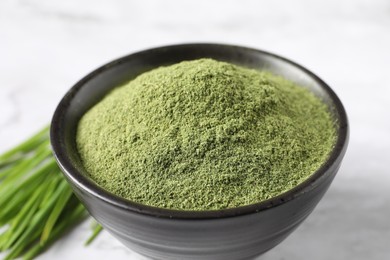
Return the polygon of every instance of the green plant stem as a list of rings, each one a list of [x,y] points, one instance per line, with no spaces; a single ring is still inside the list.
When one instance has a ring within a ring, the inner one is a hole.
[[[100,225],[98,223],[94,229],[93,228],[93,232],[92,234],[85,243],[86,246],[90,245],[100,233],[103,229],[104,228]]]
[[[72,194],[72,191],[68,185],[65,185],[60,195],[58,201],[57,199],[56,204],[47,220],[41,236],[40,243],[43,244],[49,237],[51,231],[56,223],[56,222],[62,211],[66,205]]]
[[[43,141],[48,140],[49,134],[49,126],[47,126],[34,135],[27,140],[18,145],[6,152],[1,155],[0,156],[0,165],[14,156],[22,153],[26,153],[32,150],[35,150],[37,146],[38,145]]]
[[[45,193],[43,192],[46,188],[47,185],[41,185],[34,193],[21,210],[10,223],[10,227],[6,233],[8,235],[4,238],[5,244],[3,245],[2,250],[9,249],[28,226],[32,217],[33,217],[36,212]]]
[[[78,206],[70,216],[69,216],[67,221],[60,222],[54,229],[51,233],[49,237],[43,243],[39,243],[37,244],[28,251],[26,253],[23,257],[23,259],[27,260],[32,259],[49,247],[49,246],[59,238],[65,233],[72,227],[76,224],[83,220],[86,216],[87,214],[84,208],[80,205],[78,205]]]
[[[21,256],[25,259],[32,259],[42,252],[63,235],[86,217],[88,213],[72,192],[71,188],[61,173],[51,152],[48,126],[26,141],[0,156],[0,228],[5,227],[5,231],[0,234],[0,251],[9,250],[5,259],[14,259]],[[88,242],[90,243],[98,234],[100,226],[97,226]]]

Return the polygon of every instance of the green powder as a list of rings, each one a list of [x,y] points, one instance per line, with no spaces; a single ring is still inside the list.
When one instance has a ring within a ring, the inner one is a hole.
[[[229,208],[256,203],[278,195],[301,183],[320,167],[327,158],[335,142],[335,127],[327,107],[309,91],[290,82],[267,72],[257,71],[210,59],[200,59],[154,69],[115,89],[84,115],[78,126],[77,145],[84,166],[91,178],[108,191],[135,202],[164,208],[190,210],[212,210]]]

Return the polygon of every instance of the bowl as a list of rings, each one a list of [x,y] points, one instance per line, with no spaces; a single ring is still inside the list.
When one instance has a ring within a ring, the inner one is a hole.
[[[69,90],[60,102],[53,117],[51,127],[51,140],[53,151],[59,166],[77,196],[89,212],[104,228],[125,245],[142,255],[155,259],[248,259],[260,255],[278,244],[297,228],[312,211],[321,199],[338,171],[348,143],[348,124],[345,111],[339,99],[327,84],[305,68],[285,58],[259,50],[237,46],[216,44],[185,44],[160,47],[139,52],[117,59],[95,70],[82,79]],[[337,138],[336,143],[329,157],[317,171],[301,184],[279,196],[254,204],[230,209],[209,211],[183,211],[152,207],[133,202],[117,196],[101,188],[86,174],[77,151],[75,139],[77,125],[80,118],[110,90],[146,71],[161,66],[205,57],[228,62],[247,67],[271,71],[288,79],[310,90],[327,104],[331,112],[337,128]],[[322,235],[313,233],[313,237]]]

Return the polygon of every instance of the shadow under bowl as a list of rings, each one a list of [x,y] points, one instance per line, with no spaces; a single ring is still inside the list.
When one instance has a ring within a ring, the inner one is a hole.
[[[258,50],[237,46],[214,44],[183,44],[146,50],[113,61],[95,70],[73,86],[60,102],[53,117],[51,127],[51,141],[55,157],[64,175],[72,187],[75,193],[90,213],[105,229],[131,249],[141,254],[154,259],[245,259],[252,258],[265,252],[281,242],[310,214],[327,190],[338,170],[347,147],[348,139],[348,124],[345,111],[339,99],[329,86],[311,72],[291,61],[273,54]],[[109,91],[142,73],[157,67],[205,57],[228,62],[247,67],[268,71],[286,78],[310,90],[327,104],[333,116],[337,129],[337,141],[327,161],[310,177],[304,182],[280,196],[255,204],[231,209],[211,211],[184,211],[150,207],[121,198],[99,187],[93,180],[89,178],[82,165],[76,146],[75,136],[78,122],[85,112],[102,99]]]

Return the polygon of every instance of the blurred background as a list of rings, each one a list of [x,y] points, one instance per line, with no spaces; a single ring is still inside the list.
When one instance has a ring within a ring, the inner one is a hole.
[[[168,44],[199,42],[230,43],[266,50],[289,58],[308,68],[325,80],[336,92],[344,104],[348,114],[351,126],[350,144],[343,165],[330,189],[313,214],[284,242],[260,258],[264,260],[341,259],[390,259],[390,91],[390,1],[386,0],[270,1],[248,0],[243,1],[223,0],[206,1],[158,0],[127,1],[123,0],[0,0],[0,153],[18,143],[50,122],[52,114],[59,100],[72,85],[92,70],[111,60],[136,51]],[[82,244],[91,232],[87,221],[58,242],[38,259],[79,259],[83,258],[104,259],[144,259],[127,249],[105,232],[87,249]]]

